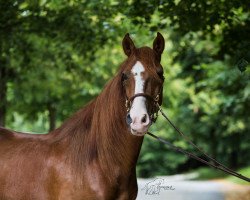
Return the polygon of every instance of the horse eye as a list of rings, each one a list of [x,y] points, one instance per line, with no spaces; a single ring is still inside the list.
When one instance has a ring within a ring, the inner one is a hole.
[[[125,81],[129,79],[129,77],[127,73],[123,72],[122,75],[122,81]]]
[[[161,70],[157,71],[158,76],[163,80],[165,79],[163,73],[163,72],[164,71]]]
[[[157,76],[161,76],[159,77],[163,76],[163,72],[161,71],[156,73],[159,75]]]

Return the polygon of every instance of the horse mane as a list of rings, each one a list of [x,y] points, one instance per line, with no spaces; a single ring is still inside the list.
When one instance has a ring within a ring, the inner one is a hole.
[[[74,169],[78,175],[82,172],[84,168],[92,162],[98,160],[99,164],[103,167],[103,171],[107,170],[110,171],[115,170],[115,166],[122,166],[137,160],[143,138],[130,135],[125,119],[126,113],[125,103],[126,97],[121,78],[122,73],[127,66],[132,66],[139,60],[145,63],[151,63],[154,56],[154,51],[148,47],[140,48],[120,65],[118,72],[114,78],[110,80],[99,95],[87,105],[76,113],[59,128],[52,132],[53,140],[54,144],[58,141],[64,141],[66,146],[67,146],[68,156],[67,160],[72,164]],[[139,152],[134,157],[129,154],[131,149]],[[149,68],[152,66],[145,66]]]
[[[54,145],[60,142],[66,145],[68,157],[66,159],[73,167],[77,176],[82,172],[85,173],[82,169],[95,160],[99,162],[102,167],[112,171],[113,168],[118,165],[120,166],[126,163],[125,161],[129,162],[134,159],[126,153],[130,149],[135,148],[131,145],[128,150],[129,140],[141,143],[143,140],[131,135],[125,122],[126,111],[125,104],[125,94],[121,80],[121,74],[123,70],[129,62],[135,62],[135,60],[128,59],[123,63],[121,64],[120,69],[114,78],[108,82],[101,93],[93,100],[83,108],[76,113],[62,125],[62,126],[50,133],[51,137],[50,140]],[[110,163],[116,163],[116,165],[112,164],[111,166]],[[113,148],[115,144],[116,148]]]

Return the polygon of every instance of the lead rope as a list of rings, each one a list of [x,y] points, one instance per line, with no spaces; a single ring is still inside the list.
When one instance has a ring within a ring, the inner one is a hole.
[[[250,178],[249,178],[238,173],[232,170],[219,162],[210,156],[206,153],[199,147],[192,142],[187,136],[178,129],[166,115],[161,108],[157,102],[157,104],[158,108],[163,117],[167,120],[172,127],[191,145],[204,155],[207,160],[205,160],[187,151],[173,145],[169,142],[149,132],[147,132],[147,134],[161,142],[167,145],[172,149],[178,152],[180,152],[184,154],[205,164],[216,169],[218,169],[222,171],[232,175],[248,182],[250,182]],[[214,161],[213,162],[215,163],[210,163],[208,161]]]

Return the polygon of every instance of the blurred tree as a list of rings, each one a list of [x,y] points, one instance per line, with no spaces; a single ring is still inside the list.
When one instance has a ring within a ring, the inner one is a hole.
[[[89,68],[85,66],[87,60],[93,62],[95,57],[94,52],[105,44],[107,40],[115,37],[114,28],[108,21],[114,16],[117,5],[111,5],[112,1],[102,2],[103,6],[99,6],[100,2],[62,1],[8,1],[1,1],[0,40],[0,45],[1,49],[0,56],[1,64],[0,77],[1,82],[0,121],[0,125],[5,125],[6,111],[6,106],[12,102],[7,102],[7,95],[8,83],[12,84],[11,88],[15,94],[12,103],[15,107],[16,111],[23,113],[30,119],[36,119],[37,114],[44,110],[48,110],[50,119],[51,129],[55,128],[55,117],[59,106],[57,102],[66,94],[71,93],[70,88],[73,83],[73,79],[84,79],[88,81],[90,72]],[[25,102],[28,106],[21,106],[19,102]],[[72,101],[71,95],[68,95],[68,102]],[[43,86],[48,87],[45,95]],[[51,87],[53,84],[57,88]],[[30,80],[33,75],[34,79]]]

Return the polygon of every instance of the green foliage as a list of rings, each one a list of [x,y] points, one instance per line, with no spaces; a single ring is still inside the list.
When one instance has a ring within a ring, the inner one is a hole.
[[[152,41],[158,30],[166,37],[166,49],[162,57],[162,64],[165,70],[164,98],[163,105],[164,110],[183,132],[212,156],[229,166],[236,168],[250,165],[250,135],[250,120],[249,115],[250,103],[250,56],[249,45],[250,19],[249,5],[247,1],[234,0],[227,2],[223,0],[215,1],[210,0],[202,1],[177,0],[163,1],[123,1],[109,0],[105,1],[51,0],[30,1],[26,0],[0,0],[0,124],[1,117],[6,115],[6,126],[17,130],[45,132],[55,124],[59,125],[75,111],[99,94],[105,84],[116,72],[119,65],[125,58],[121,46],[121,39],[127,31],[135,40],[137,46],[147,45],[152,47]],[[200,164],[174,152],[146,136],[138,164],[137,171],[139,175],[145,177],[163,174],[172,174],[199,167]],[[151,131],[172,142],[176,145],[190,151],[195,150],[185,143],[167,124],[160,116],[157,123],[151,127]]]
[[[246,185],[249,185],[249,183],[236,177],[228,175],[225,173],[221,171],[206,167],[201,167],[197,169],[189,171],[188,173],[193,173],[197,174],[197,178],[196,176],[195,180],[199,180],[224,179],[234,183]],[[245,167],[243,168],[239,168],[241,169],[237,170],[237,173],[241,174],[247,177],[250,177],[250,167]]]
[[[215,169],[214,169],[206,167],[202,167],[198,169],[197,169],[194,171],[190,171],[190,173],[197,173],[197,178],[194,179],[198,180],[203,180],[216,179],[220,179],[228,177],[226,176],[228,175],[223,172]]]

